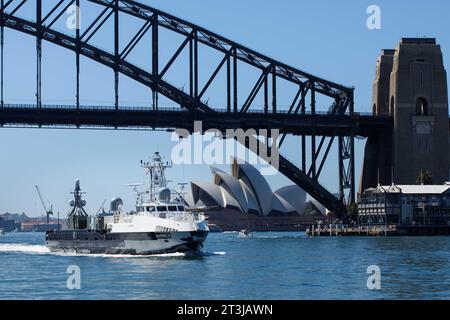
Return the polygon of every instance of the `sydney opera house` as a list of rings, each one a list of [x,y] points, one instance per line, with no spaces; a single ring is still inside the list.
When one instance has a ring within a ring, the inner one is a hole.
[[[244,229],[250,229],[256,231],[292,231],[303,230],[312,223],[317,220],[323,219],[325,211],[323,207],[315,203],[315,214],[304,215],[307,195],[304,190],[295,185],[287,186],[273,192],[269,184],[256,168],[249,164],[234,159],[231,169],[231,175],[212,166],[213,182],[191,182],[192,196],[191,200],[196,208],[205,208],[208,213],[210,223],[218,226],[224,231],[238,231]]]

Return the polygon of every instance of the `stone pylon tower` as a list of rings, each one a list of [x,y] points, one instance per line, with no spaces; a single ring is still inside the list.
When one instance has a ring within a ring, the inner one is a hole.
[[[373,109],[374,115],[383,116],[388,115],[394,118],[393,132],[385,132],[376,137],[370,137],[366,145],[364,167],[361,182],[361,190],[375,186],[379,180],[383,184],[390,184],[393,179],[396,184],[416,184],[417,178],[421,173],[427,171],[432,174],[433,184],[441,184],[449,180],[449,165],[450,159],[447,81],[441,49],[434,38],[403,38],[395,50],[383,50],[377,64],[376,78],[373,87]]]
[[[403,39],[396,49],[390,83],[390,111],[394,118],[393,143],[393,161],[395,182],[399,184],[415,184],[418,177],[422,171],[427,170],[433,175],[433,184],[441,184],[449,180],[449,127],[447,82],[441,49],[434,39]]]

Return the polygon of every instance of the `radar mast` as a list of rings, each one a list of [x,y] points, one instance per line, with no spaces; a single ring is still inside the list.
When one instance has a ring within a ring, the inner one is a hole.
[[[150,188],[148,192],[149,193],[150,201],[156,201],[160,190],[163,188],[167,188],[168,181],[166,179],[165,173],[166,169],[169,169],[173,167],[173,161],[166,161],[164,162],[162,157],[159,152],[155,152],[152,158],[152,162],[147,162],[141,161],[141,166],[146,170],[146,174],[148,174],[150,178]]]
[[[70,193],[74,195],[74,199],[70,201],[70,206],[73,208],[69,214],[68,218],[69,224],[69,228],[76,229],[85,229],[88,227],[87,218],[88,216],[84,208],[86,205],[86,201],[82,199],[82,195],[86,193],[81,191],[80,182],[78,179],[75,183],[75,188],[73,192]]]

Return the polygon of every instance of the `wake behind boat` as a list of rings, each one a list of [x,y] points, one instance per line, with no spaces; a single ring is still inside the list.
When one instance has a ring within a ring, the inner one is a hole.
[[[182,193],[174,192],[167,187],[167,182],[164,171],[172,166],[169,162],[163,163],[160,153],[155,153],[152,163],[142,163],[142,167],[146,170],[150,177],[150,188],[144,192],[137,192],[136,211],[127,213],[123,211],[123,201],[119,198],[114,198],[111,202],[110,212],[89,217],[84,209],[86,201],[82,200],[82,193],[79,180],[75,184],[74,198],[71,202],[72,209],[68,217],[68,230],[50,231],[46,233],[46,245],[52,252],[73,252],[87,254],[108,254],[147,255],[173,253],[187,253],[201,250],[209,232],[208,224],[203,214],[188,211]]]

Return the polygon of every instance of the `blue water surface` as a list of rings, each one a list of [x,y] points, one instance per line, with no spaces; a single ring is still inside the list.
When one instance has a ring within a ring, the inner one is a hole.
[[[43,243],[44,233],[11,233],[0,237],[0,299],[162,299],[166,300],[191,299],[197,300],[214,299],[296,299],[450,299],[450,237],[386,238],[307,238],[303,233],[257,233],[254,238],[248,239],[239,238],[237,233],[210,234],[206,243],[203,254],[199,256],[169,255],[150,257],[91,256],[49,253]],[[367,286],[367,268],[373,264],[381,269],[381,290],[369,290]],[[81,273],[81,290],[71,290],[67,288],[68,266],[79,266]]]

